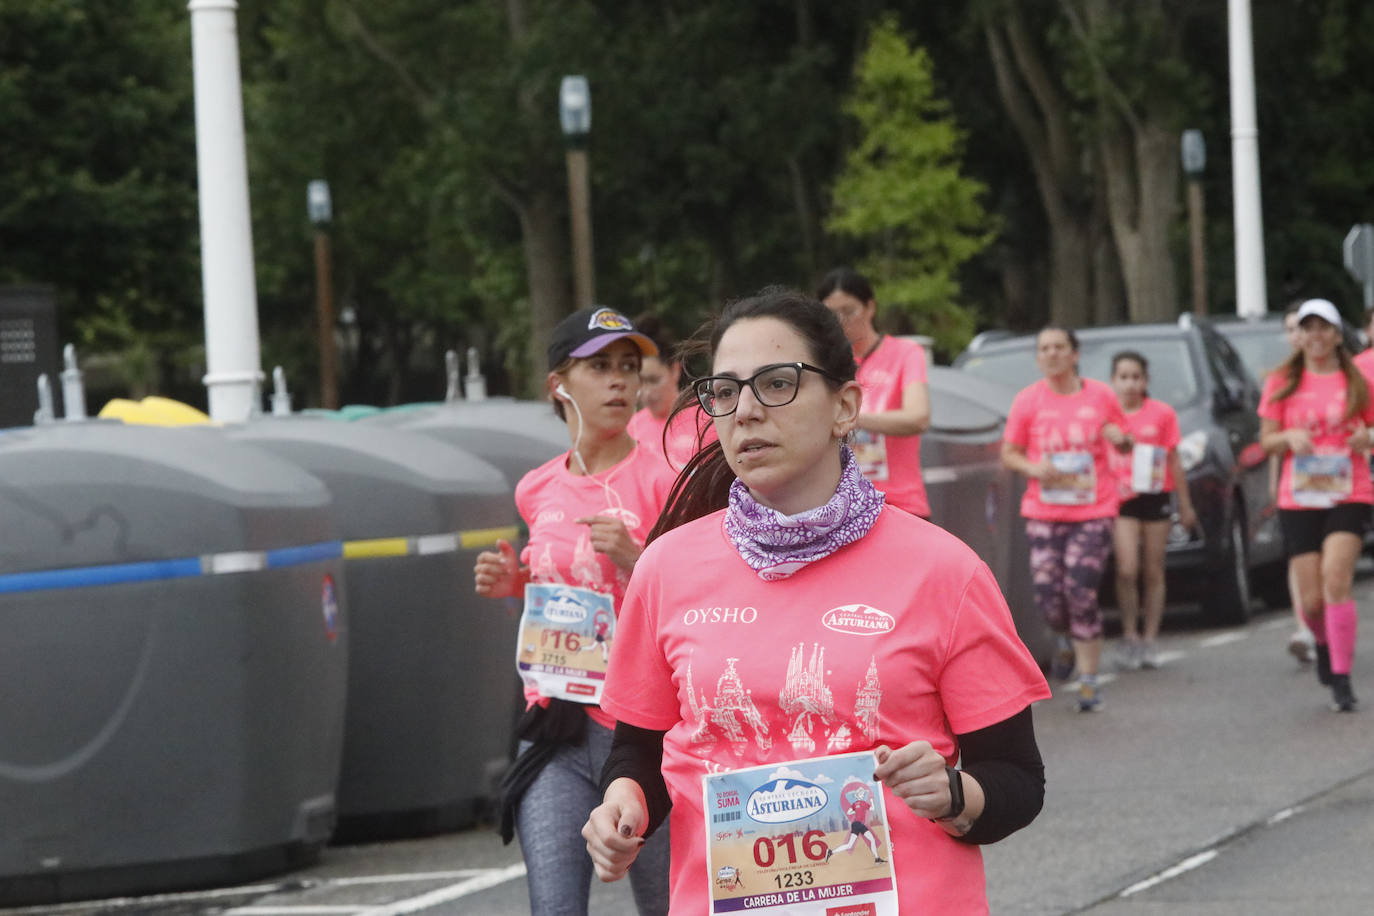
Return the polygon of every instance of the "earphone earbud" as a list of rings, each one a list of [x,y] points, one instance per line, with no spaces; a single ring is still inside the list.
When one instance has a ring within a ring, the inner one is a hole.
[[[555,390],[555,394],[564,398],[570,401],[572,400],[571,396],[566,389],[564,385],[560,383]]]

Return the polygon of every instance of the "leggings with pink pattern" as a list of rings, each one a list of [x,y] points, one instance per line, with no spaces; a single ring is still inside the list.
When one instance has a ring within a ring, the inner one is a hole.
[[[1027,518],[1026,524],[1035,602],[1053,631],[1083,641],[1100,638],[1104,632],[1098,593],[1105,563],[1111,549],[1114,518],[1100,518],[1077,522],[1055,522]]]

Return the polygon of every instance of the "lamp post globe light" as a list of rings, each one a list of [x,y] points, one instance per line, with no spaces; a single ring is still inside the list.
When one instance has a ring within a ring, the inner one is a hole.
[[[1205,208],[1202,185],[1202,178],[1206,163],[1205,141],[1201,131],[1193,129],[1183,131],[1181,138],[1181,156],[1183,169],[1188,179],[1188,202],[1192,272],[1192,308],[1195,315],[1202,316],[1207,315],[1206,286],[1206,263],[1204,230]]]
[[[576,308],[588,307],[595,302],[595,288],[589,181],[586,139],[591,127],[591,103],[589,85],[585,76],[569,75],[562,78],[559,94],[559,111],[560,123],[566,142],[566,160],[568,176],[575,301]]]
[[[317,291],[317,330],[319,354],[321,405],[327,409],[338,409],[337,368],[337,351],[334,334],[334,313],[330,243],[328,230],[332,217],[332,201],[327,181],[318,179],[309,182],[307,188],[307,215],[315,230],[315,264]]]

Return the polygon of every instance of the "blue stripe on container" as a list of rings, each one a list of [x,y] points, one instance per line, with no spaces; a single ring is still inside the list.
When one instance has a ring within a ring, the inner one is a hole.
[[[66,569],[0,574],[0,594],[93,587],[195,577],[212,574],[203,571],[201,557],[190,557]],[[343,549],[341,540],[272,550],[266,553],[268,568],[281,568],[341,558]]]
[[[343,541],[331,541],[316,544],[270,550],[266,554],[268,568],[279,568],[339,558],[343,552]]]
[[[0,594],[99,586],[201,576],[201,559],[197,557],[31,572],[0,575]]]

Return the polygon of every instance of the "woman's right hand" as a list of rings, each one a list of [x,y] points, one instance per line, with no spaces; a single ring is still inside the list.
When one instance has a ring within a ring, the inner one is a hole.
[[[642,836],[648,820],[647,808],[642,789],[634,780],[623,777],[613,780],[606,790],[602,804],[593,809],[581,832],[598,878],[605,883],[622,879],[637,856],[645,841]]]
[[[484,597],[508,597],[516,594],[519,586],[520,576],[518,560],[513,547],[505,539],[498,539],[496,551],[483,551],[477,557],[474,570],[475,589],[477,594]]]

